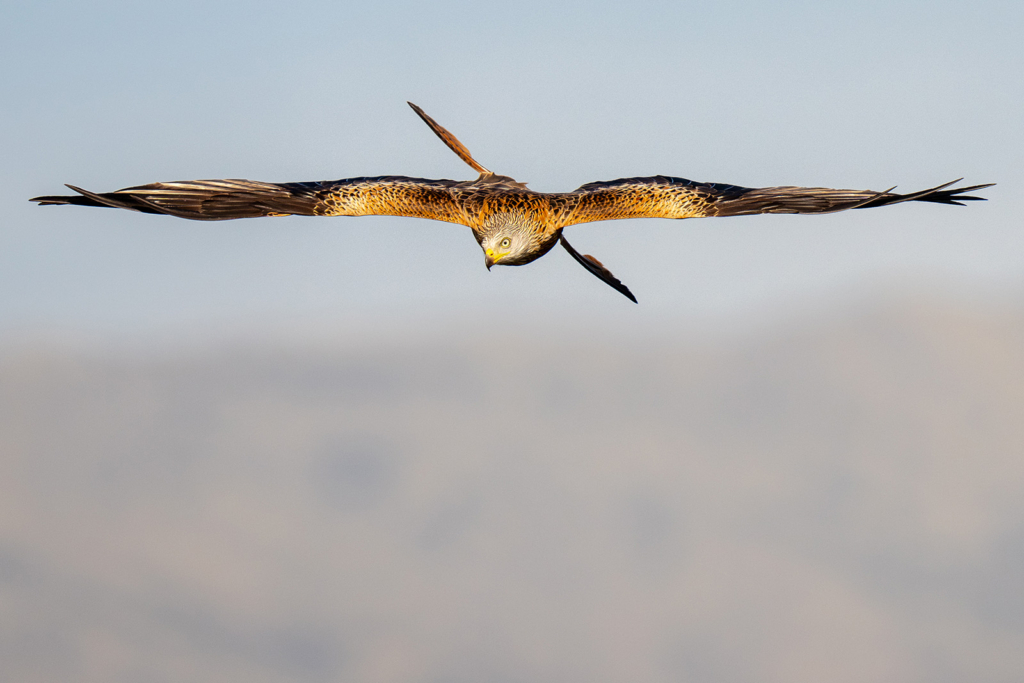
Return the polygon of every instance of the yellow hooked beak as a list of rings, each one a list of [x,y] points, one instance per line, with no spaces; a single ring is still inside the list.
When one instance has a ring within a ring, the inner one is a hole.
[[[494,250],[490,248],[485,248],[485,264],[488,270],[495,264],[497,260],[504,256],[506,252],[501,254],[497,254]]]

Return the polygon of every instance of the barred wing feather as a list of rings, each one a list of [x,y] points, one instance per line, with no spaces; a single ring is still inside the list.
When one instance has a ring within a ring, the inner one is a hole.
[[[370,177],[331,181],[292,183],[273,183],[245,180],[202,180],[156,183],[126,188],[108,193],[94,193],[72,186],[78,195],[37,197],[32,199],[41,205],[68,204],[121,208],[156,214],[165,214],[193,220],[222,220],[265,216],[302,215],[352,216],[381,215],[416,217],[465,224],[469,221],[461,196],[460,183],[449,180],[433,180],[395,176]]]

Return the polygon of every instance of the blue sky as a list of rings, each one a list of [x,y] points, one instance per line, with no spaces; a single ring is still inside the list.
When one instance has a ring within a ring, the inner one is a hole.
[[[255,324],[346,324],[356,320],[482,319],[499,328],[507,315],[582,316],[620,323],[673,323],[696,316],[735,317],[896,286],[933,287],[1018,298],[1024,289],[1021,172],[1024,99],[1024,9],[1015,2],[790,3],[305,3],[292,9],[278,3],[41,3],[4,3],[0,34],[0,134],[3,140],[0,240],[0,333],[52,329],[109,335]],[[65,181],[100,192],[157,180],[232,177],[277,181],[328,179],[383,174],[469,179],[474,173],[441,145],[404,103],[413,100],[460,137],[484,165],[545,191],[566,191],[591,181],[657,173],[752,186],[784,184],[914,190],[957,178],[1000,184],[984,193],[992,201],[962,209],[914,205],[820,217],[775,216],[703,221],[621,221],[578,227],[569,234],[577,248],[603,260],[640,298],[638,309],[588,275],[559,250],[528,267],[487,270],[467,228],[410,219],[273,219],[207,224],[114,211],[32,206],[28,197],[60,192]]]

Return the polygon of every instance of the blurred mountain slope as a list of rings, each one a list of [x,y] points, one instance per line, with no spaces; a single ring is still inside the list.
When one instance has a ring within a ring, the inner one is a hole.
[[[1024,666],[1024,308],[974,310],[946,302],[912,299],[852,307],[753,335],[680,341],[667,334],[639,343],[580,336],[410,339],[406,342],[302,346],[233,344],[154,356],[13,347],[0,356],[0,678],[12,681],[621,681],[1019,680]]]

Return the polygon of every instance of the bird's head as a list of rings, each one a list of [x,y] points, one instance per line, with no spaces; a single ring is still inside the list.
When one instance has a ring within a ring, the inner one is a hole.
[[[546,235],[543,225],[536,221],[514,214],[497,214],[490,219],[478,234],[478,239],[485,256],[485,263],[488,269],[494,265],[506,265],[511,266],[524,265],[535,260],[549,251],[558,240],[558,234]]]

